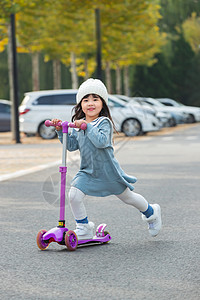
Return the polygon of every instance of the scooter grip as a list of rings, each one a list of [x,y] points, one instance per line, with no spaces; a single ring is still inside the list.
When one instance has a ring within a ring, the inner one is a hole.
[[[54,126],[54,127],[58,126],[62,126],[62,122],[59,122],[55,124],[51,121],[50,120],[46,120],[45,123],[46,128],[47,127]]]
[[[86,130],[87,128],[87,124],[86,123],[82,123],[80,128],[83,130]]]
[[[80,129],[85,130],[86,130],[87,126],[87,124],[86,123],[82,123]],[[77,128],[75,124],[73,123],[69,123],[69,127],[72,128]]]

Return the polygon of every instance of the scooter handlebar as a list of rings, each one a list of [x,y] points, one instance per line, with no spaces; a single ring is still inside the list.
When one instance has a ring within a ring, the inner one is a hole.
[[[86,123],[82,123],[80,127],[81,130],[86,130],[87,128],[87,124]],[[74,123],[70,123],[67,125],[71,128],[78,128]]]
[[[50,120],[46,120],[45,123],[46,128],[47,127],[54,126],[54,127],[58,126],[62,126],[62,122],[58,122],[55,124],[51,121]]]
[[[50,120],[46,120],[45,122],[45,126],[48,127],[52,126],[56,127],[57,126],[61,126],[62,128],[62,122],[59,122],[55,124],[51,121]],[[86,123],[82,123],[80,129],[85,130],[86,130],[87,126],[87,125]],[[68,123],[68,127],[73,128],[77,128],[75,124],[73,123]]]

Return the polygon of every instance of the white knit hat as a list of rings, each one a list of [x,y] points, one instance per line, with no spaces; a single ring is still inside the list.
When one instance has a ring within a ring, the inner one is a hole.
[[[76,97],[77,105],[83,98],[83,97],[89,94],[95,94],[99,96],[104,99],[107,105],[108,103],[108,93],[106,88],[102,81],[98,79],[89,78],[89,79],[82,83],[79,88]]]

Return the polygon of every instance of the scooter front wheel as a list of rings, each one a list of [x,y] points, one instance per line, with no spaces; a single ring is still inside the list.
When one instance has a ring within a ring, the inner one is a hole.
[[[70,230],[66,232],[65,237],[65,244],[68,250],[73,251],[75,251],[78,245],[78,240],[77,236],[75,232],[71,230]]]
[[[44,250],[48,248],[49,245],[50,244],[43,241],[43,235],[48,231],[44,230],[40,230],[37,235],[36,242],[37,240],[37,245],[40,250]]]

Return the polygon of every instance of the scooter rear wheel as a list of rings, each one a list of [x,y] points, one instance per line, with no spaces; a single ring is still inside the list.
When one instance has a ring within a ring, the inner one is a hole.
[[[104,233],[105,237],[106,235],[110,235],[108,231],[105,231]],[[108,241],[103,243],[104,244],[108,243],[109,241],[108,239]]]
[[[65,244],[68,250],[73,251],[75,251],[78,245],[78,240],[77,236],[75,232],[71,230],[70,230],[66,232],[65,237]]]
[[[37,245],[40,250],[44,250],[48,248],[49,245],[50,244],[43,241],[43,235],[48,231],[44,230],[40,230],[37,235],[36,242],[37,240]]]

